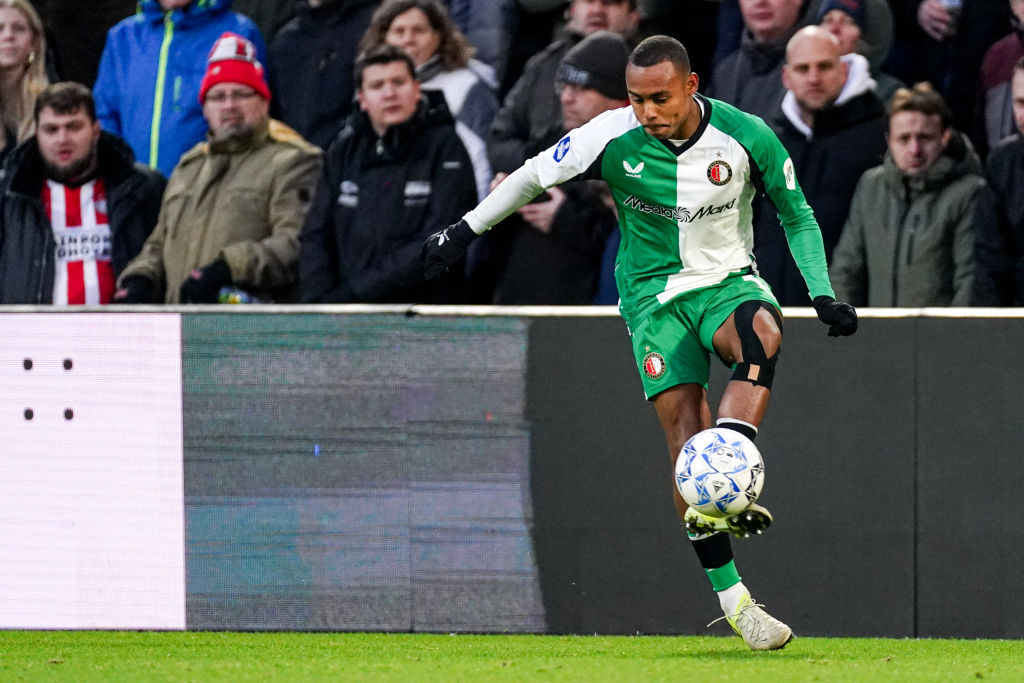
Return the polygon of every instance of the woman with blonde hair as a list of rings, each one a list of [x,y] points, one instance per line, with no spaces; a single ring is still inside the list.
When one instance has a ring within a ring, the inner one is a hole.
[[[441,91],[456,123],[456,130],[466,149],[473,164],[478,196],[481,200],[488,192],[492,175],[485,142],[488,137],[491,123],[498,109],[494,71],[490,66],[473,58],[474,48],[452,21],[446,8],[439,0],[385,0],[375,13],[360,46],[361,53],[382,43],[401,47],[412,59],[423,90]]]
[[[6,157],[10,150],[33,134],[35,128],[33,111],[36,97],[48,83],[46,72],[46,43],[42,22],[37,12],[28,0],[0,0],[0,125],[0,160]]]

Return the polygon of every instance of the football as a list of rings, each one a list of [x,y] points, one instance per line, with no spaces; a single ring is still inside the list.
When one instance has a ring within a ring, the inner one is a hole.
[[[703,514],[715,517],[727,517],[740,513],[756,501],[761,492],[764,481],[764,467],[761,455],[754,443],[734,430],[721,428],[711,428],[698,433],[687,441],[676,460],[675,478],[677,487],[687,504]]]

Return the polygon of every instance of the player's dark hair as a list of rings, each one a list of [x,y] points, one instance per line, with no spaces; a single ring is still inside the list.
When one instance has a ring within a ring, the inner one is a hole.
[[[901,112],[917,112],[929,116],[939,116],[943,131],[947,129],[952,125],[952,114],[949,107],[941,95],[927,82],[920,82],[915,84],[910,88],[904,87],[897,90],[892,97],[887,112],[887,119],[891,120],[894,115]]]
[[[67,81],[48,85],[38,95],[34,105],[34,119],[37,124],[42,110],[48,107],[58,114],[65,115],[74,114],[83,108],[91,122],[96,120],[95,104],[91,90],[86,86],[76,82]]]
[[[687,51],[681,42],[667,35],[656,35],[647,38],[640,42],[629,56],[629,63],[638,67],[645,68],[667,61],[672,63],[680,74],[690,74],[691,66]]]
[[[354,68],[354,82],[357,89],[361,89],[363,73],[367,67],[374,65],[388,64],[394,62],[403,62],[407,67],[410,75],[415,79],[415,67],[412,58],[401,48],[387,44],[381,44],[362,53],[357,57]]]

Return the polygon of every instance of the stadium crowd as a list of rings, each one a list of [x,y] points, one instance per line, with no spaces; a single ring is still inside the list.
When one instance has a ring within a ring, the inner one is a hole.
[[[820,227],[837,296],[855,306],[1024,306],[1024,0],[137,0],[0,0],[0,304],[75,304],[245,301],[363,303],[615,304],[613,274],[619,238],[614,201],[602,181],[579,181],[545,192],[472,247],[463,266],[438,283],[424,281],[419,254],[424,238],[458,219],[527,159],[553,146],[569,130],[629,101],[623,78],[628,51],[647,35],[669,34],[686,44],[703,93],[762,117],[784,144]],[[782,305],[811,305],[773,206],[765,195],[754,202],[755,259]]]

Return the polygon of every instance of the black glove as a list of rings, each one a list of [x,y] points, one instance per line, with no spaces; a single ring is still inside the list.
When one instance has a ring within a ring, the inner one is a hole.
[[[832,298],[824,295],[814,298],[812,304],[820,321],[830,326],[828,336],[848,336],[856,332],[858,325],[858,318],[855,308],[849,304],[836,301]]]
[[[134,304],[157,303],[155,283],[148,277],[141,275],[132,275],[124,279],[121,287],[117,289],[111,299],[111,303],[122,304]]]
[[[217,303],[219,292],[222,287],[232,284],[231,270],[223,259],[217,259],[203,268],[194,270],[181,286],[179,296],[181,303]]]
[[[448,272],[450,268],[463,258],[470,243],[478,236],[463,219],[459,222],[429,236],[423,245],[422,252],[425,279],[429,280],[434,279]]]

